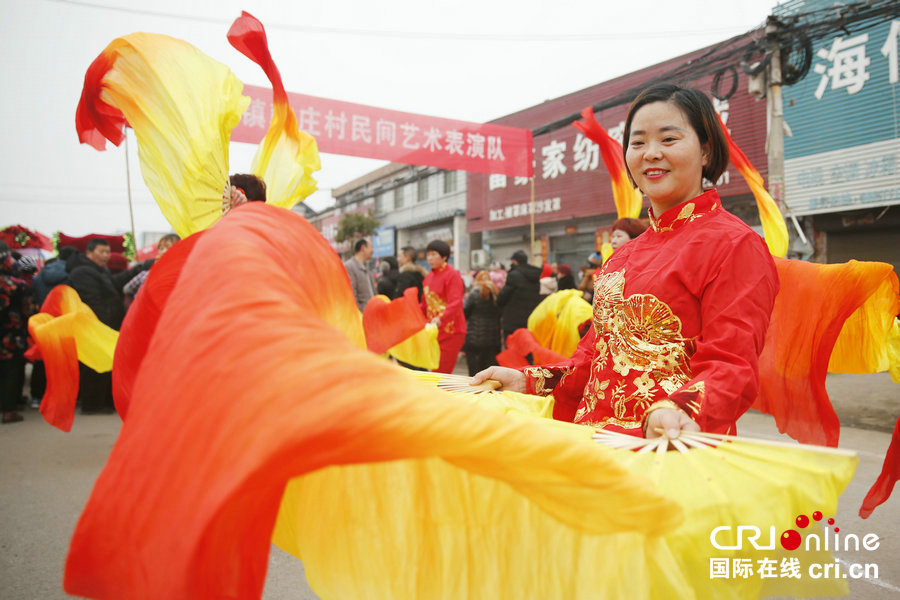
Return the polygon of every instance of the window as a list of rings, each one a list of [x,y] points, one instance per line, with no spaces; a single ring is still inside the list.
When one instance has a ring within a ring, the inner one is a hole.
[[[406,186],[401,185],[394,190],[394,208],[397,209],[402,208],[405,204],[404,191]]]
[[[385,210],[384,201],[384,194],[376,194],[374,201],[374,214],[379,215],[384,214]]]
[[[456,171],[443,171],[443,192],[446,194],[452,193],[457,191],[457,183],[458,179]]]
[[[423,178],[418,180],[417,185],[417,202],[423,202],[429,200],[428,189],[428,178]]]

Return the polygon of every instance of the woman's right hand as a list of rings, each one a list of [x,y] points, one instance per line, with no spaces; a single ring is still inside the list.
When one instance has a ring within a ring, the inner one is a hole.
[[[526,378],[524,374],[517,370],[505,367],[492,366],[475,374],[470,382],[471,385],[477,385],[489,379],[498,381],[502,384],[499,389],[503,391],[510,391],[522,393],[526,393]]]

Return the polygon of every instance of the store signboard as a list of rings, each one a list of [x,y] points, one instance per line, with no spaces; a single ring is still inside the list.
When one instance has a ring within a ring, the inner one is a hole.
[[[873,21],[849,32],[842,30],[813,41],[813,57],[811,67],[806,77],[794,85],[784,88],[784,117],[792,135],[785,138],[785,201],[790,210],[797,215],[845,211],[868,207],[899,204],[900,172],[897,165],[900,158],[900,106],[896,95],[900,92],[900,70],[898,66],[898,39],[900,35],[900,18]],[[827,7],[827,3],[806,2],[804,10]]]
[[[467,177],[467,228],[469,232],[494,230],[528,225],[533,217],[535,223],[557,222],[600,215],[614,216],[616,212],[609,175],[601,158],[598,146],[571,125],[534,137],[535,174],[533,191],[530,178],[469,173]],[[714,105],[731,131],[732,135],[757,169],[766,174],[767,161],[764,149],[765,127],[765,105],[745,93],[739,93],[726,100],[714,100]],[[621,144],[628,105],[623,104],[594,114],[597,121]],[[749,189],[737,169],[730,165],[716,186],[723,197],[749,194]],[[695,83],[699,89],[708,88],[710,77]],[[745,76],[741,75],[740,83],[745,86]]]
[[[861,145],[848,149],[842,149],[789,159],[785,160],[786,188],[788,192],[788,206],[797,215],[814,214],[900,204],[900,137],[888,140]]]
[[[373,245],[373,256],[376,258],[387,256],[392,256],[396,254],[395,247],[395,226],[383,226],[375,229],[372,239]]]

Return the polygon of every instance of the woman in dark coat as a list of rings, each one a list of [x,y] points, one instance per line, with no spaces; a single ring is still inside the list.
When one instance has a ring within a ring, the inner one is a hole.
[[[488,271],[481,271],[476,275],[472,289],[464,302],[463,309],[467,325],[467,330],[464,349],[470,376],[490,366],[497,365],[496,356],[501,351],[500,322],[500,311],[496,302],[498,291],[496,287],[492,282]]]
[[[571,268],[568,264],[559,264],[557,275],[558,281],[558,290],[573,289],[577,289]]]

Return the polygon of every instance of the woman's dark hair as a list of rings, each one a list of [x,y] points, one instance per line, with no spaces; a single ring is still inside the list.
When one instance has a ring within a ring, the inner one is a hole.
[[[726,169],[729,158],[728,144],[711,101],[700,91],[667,83],[659,83],[644,89],[633,101],[626,116],[623,139],[623,158],[628,149],[632,122],[637,111],[645,105],[657,102],[670,102],[681,110],[696,133],[701,146],[705,145],[708,152],[707,164],[702,168],[702,176],[714,184]],[[628,168],[626,160],[626,170],[630,179],[634,185],[634,180]]]
[[[632,239],[633,239],[645,231],[648,227],[648,225],[639,219],[629,218],[621,218],[614,222],[610,229],[610,233],[619,230],[624,232]]]
[[[158,240],[157,245],[158,246],[165,241],[168,241],[171,245],[181,240],[180,236],[174,234],[167,234],[163,236]]]
[[[430,251],[434,251],[441,255],[446,260],[450,255],[450,246],[445,242],[441,240],[433,240],[428,244],[426,248],[426,252]]]
[[[385,256],[380,258],[383,264],[389,264],[389,269],[394,270],[398,270],[398,264],[396,258],[392,256]]]
[[[266,184],[262,179],[252,174],[234,174],[230,176],[230,184],[239,188],[243,191],[248,201],[257,201],[266,202]]]

